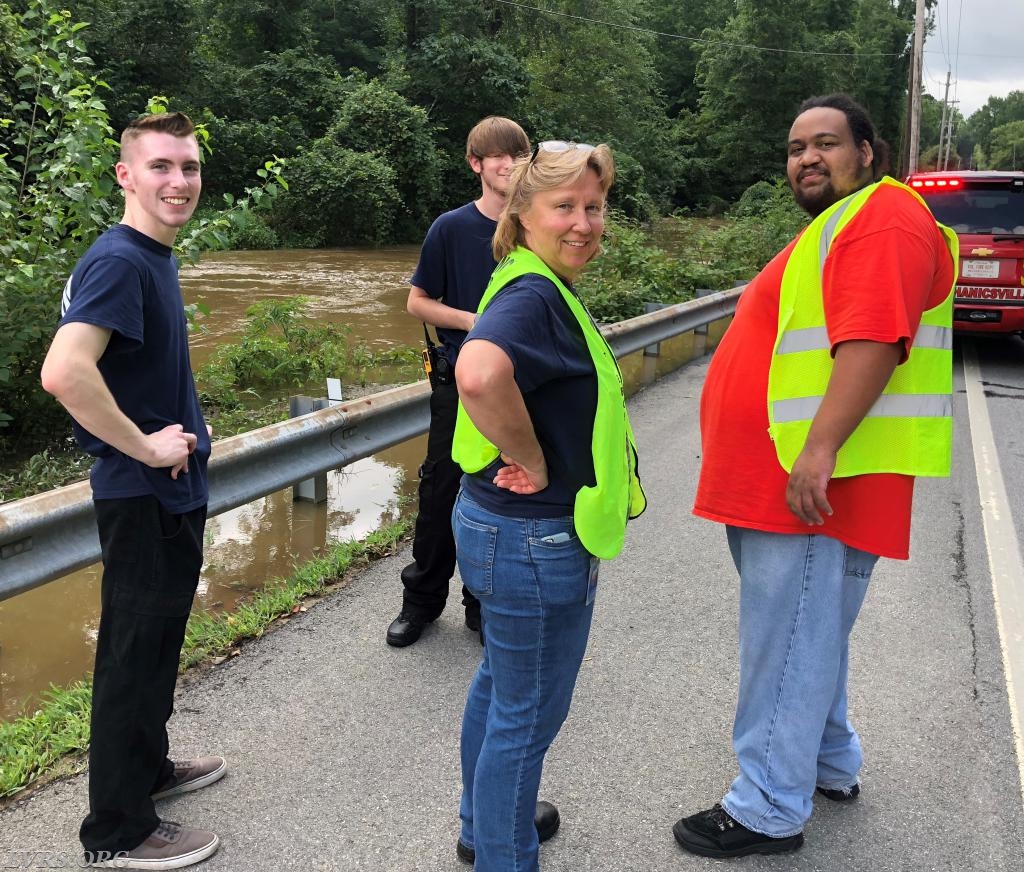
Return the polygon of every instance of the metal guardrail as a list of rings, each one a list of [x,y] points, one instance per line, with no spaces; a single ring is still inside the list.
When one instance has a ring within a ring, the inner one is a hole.
[[[429,425],[429,385],[424,381],[368,396],[216,442],[209,466],[209,515],[219,514],[321,473],[344,466],[425,432]],[[79,483],[0,505],[0,601],[26,591],[100,560],[100,552],[89,483]],[[619,357],[733,314],[742,288],[710,295],[601,328],[615,354]]]

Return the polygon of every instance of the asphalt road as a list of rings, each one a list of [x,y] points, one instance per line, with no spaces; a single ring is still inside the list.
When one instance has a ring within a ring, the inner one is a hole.
[[[371,567],[353,583],[182,688],[170,728],[176,754],[223,753],[231,770],[219,785],[160,804],[165,818],[217,830],[224,844],[203,872],[258,870],[373,870],[427,872],[467,869],[456,859],[459,725],[464,694],[481,652],[475,636],[462,626],[457,601],[410,649],[389,649],[383,635],[400,602],[399,570],[409,558],[408,549]],[[719,799],[735,773],[729,736],[735,696],[737,583],[721,528],[689,514],[698,467],[697,402],[707,363],[698,363],[658,381],[630,404],[651,508],[630,529],[623,556],[603,567],[594,627],[569,720],[548,755],[541,795],[560,805],[563,828],[540,852],[544,872],[652,872],[722,868],[724,863],[690,856],[677,847],[670,832],[674,821]],[[861,798],[849,804],[818,803],[798,854],[730,861],[746,870],[947,870],[1024,870],[1024,813],[978,498],[961,374],[956,396],[957,435],[953,478],[918,484],[911,562],[880,561],[852,643],[851,710],[867,751]],[[48,787],[0,813],[0,869],[7,851],[77,851],[77,827],[88,803],[84,775]],[[1013,400],[1024,395],[1024,345],[1014,340],[982,368]],[[1024,480],[1013,405],[992,426],[1008,450],[1007,487]]]

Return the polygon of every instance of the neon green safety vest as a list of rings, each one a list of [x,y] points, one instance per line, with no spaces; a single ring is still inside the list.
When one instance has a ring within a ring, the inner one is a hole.
[[[646,508],[646,499],[638,478],[636,446],[625,406],[621,376],[615,356],[584,306],[577,298],[536,254],[520,245],[496,267],[477,310],[482,312],[499,291],[516,278],[526,274],[538,274],[552,281],[580,325],[596,371],[598,385],[597,400],[591,447],[596,485],[581,487],[574,498],[574,523],[577,534],[587,551],[602,559],[613,559],[622,549],[627,519],[636,517]],[[487,440],[474,425],[460,401],[453,444],[452,457],[466,473],[473,474],[485,468],[499,456],[499,449]]]
[[[881,185],[893,185],[907,192],[927,208],[920,196],[908,187],[887,177],[837,202],[814,220],[795,245],[785,269],[781,286],[778,331],[769,374],[768,397],[769,431],[782,467],[789,473],[803,446],[830,379],[833,363],[824,314],[822,277],[827,254],[835,239]],[[949,476],[952,441],[952,329],[953,287],[941,303],[923,313],[908,359],[895,370],[884,391],[838,453],[834,478],[885,472],[921,476]],[[953,258],[955,286],[959,249],[956,233],[938,223]]]

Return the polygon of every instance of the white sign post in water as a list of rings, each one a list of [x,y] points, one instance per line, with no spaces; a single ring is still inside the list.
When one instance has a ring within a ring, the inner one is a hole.
[[[313,398],[305,396],[294,396],[289,399],[290,417],[295,417],[341,403],[343,399],[341,379],[337,378],[327,378],[327,398]],[[302,481],[293,486],[293,501],[307,501],[319,504],[327,501],[327,475],[325,473],[313,478]]]

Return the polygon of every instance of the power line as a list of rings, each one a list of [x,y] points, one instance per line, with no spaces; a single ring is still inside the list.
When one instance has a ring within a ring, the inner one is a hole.
[[[493,2],[542,14],[576,20],[671,39],[681,40],[701,45],[746,48],[758,51],[789,54],[852,58],[864,58],[903,57],[905,52],[873,53],[846,53],[774,48],[744,43],[739,43],[716,40],[708,40],[655,30],[635,25],[630,25],[537,7],[511,0],[491,0]],[[975,57],[1019,59],[1019,55],[1002,55],[985,53],[983,54],[963,54],[964,57]],[[945,52],[925,49],[924,54],[945,54]]]
[[[956,51],[954,57],[954,69],[956,76],[954,84],[954,102],[958,95],[958,71],[959,51],[961,31],[963,6],[963,0],[960,0],[957,27],[957,32]]]
[[[947,37],[948,29],[943,26],[943,16],[947,9],[944,3],[940,0],[935,19],[939,41],[947,68],[951,66],[949,46],[947,46]]]
[[[492,0],[498,3],[543,14],[572,19],[619,29],[632,31],[709,46],[719,46],[743,48],[772,53],[850,58],[867,58],[900,57],[903,53],[858,53],[828,52],[777,48],[715,40],[710,40],[657,31],[642,27],[586,17],[532,6],[510,0]]]

